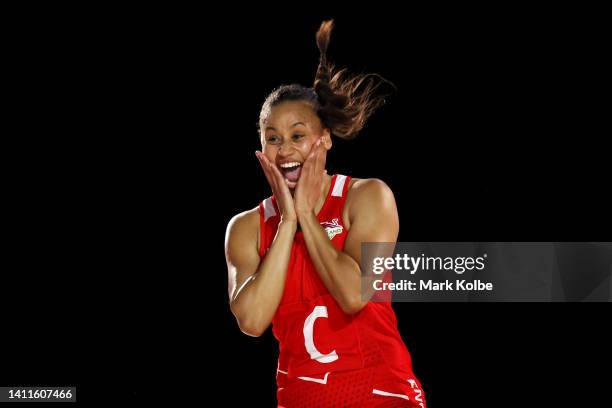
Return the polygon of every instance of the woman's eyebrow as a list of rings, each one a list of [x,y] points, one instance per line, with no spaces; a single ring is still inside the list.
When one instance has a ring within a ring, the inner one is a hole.
[[[291,127],[294,127],[298,125],[302,125],[304,126],[306,125],[302,122],[298,122],[294,123]],[[265,130],[272,130],[276,131],[275,127],[269,126],[265,128],[267,129]]]

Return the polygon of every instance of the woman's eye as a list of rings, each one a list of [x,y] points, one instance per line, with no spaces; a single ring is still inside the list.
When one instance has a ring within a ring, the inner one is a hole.
[[[271,136],[267,138],[267,142],[273,144],[278,142],[279,138],[275,136]]]
[[[297,140],[303,137],[305,135],[301,134],[294,134],[293,137],[294,140]]]

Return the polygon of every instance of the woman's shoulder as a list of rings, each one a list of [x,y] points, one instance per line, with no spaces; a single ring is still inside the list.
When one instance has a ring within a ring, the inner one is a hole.
[[[348,189],[347,196],[347,201],[351,198],[363,198],[367,197],[372,198],[382,197],[390,195],[393,195],[391,188],[382,180],[375,178],[351,178]]]
[[[382,203],[395,203],[395,200],[393,192],[389,186],[382,180],[375,178],[352,178],[350,182],[347,194],[346,205],[348,210],[357,210],[364,207],[370,207],[373,205],[379,205]]]
[[[228,224],[228,233],[231,231],[236,232],[240,234],[247,233],[252,233],[258,231],[259,227],[259,208],[258,206],[251,209],[237,214],[232,217]]]

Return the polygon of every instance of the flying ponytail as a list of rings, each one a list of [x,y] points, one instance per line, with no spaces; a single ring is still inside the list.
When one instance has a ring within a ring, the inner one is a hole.
[[[272,107],[284,101],[303,100],[310,102],[322,122],[323,126],[329,129],[332,134],[343,139],[353,139],[364,126],[368,118],[380,107],[385,104],[385,95],[378,93],[378,89],[382,83],[386,83],[395,88],[393,84],[377,74],[371,74],[349,75],[346,69],[337,70],[334,66],[327,61],[327,52],[333,27],[333,20],[323,21],[316,35],[316,41],[320,54],[319,63],[312,88],[308,88],[298,84],[284,85],[274,90],[266,99],[260,113],[260,122],[265,121],[271,111]]]
[[[385,96],[375,93],[383,82],[394,85],[377,74],[349,75],[346,69],[337,70],[334,66],[327,61],[327,51],[333,26],[333,19],[322,23],[316,35],[316,40],[320,53],[320,58],[313,88],[318,97],[320,106],[317,112],[325,125],[331,129],[332,134],[344,139],[353,139],[363,127],[370,116],[380,107],[385,104]]]

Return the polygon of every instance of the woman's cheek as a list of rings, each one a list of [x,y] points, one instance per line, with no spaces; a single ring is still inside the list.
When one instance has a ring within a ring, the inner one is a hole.
[[[309,153],[314,143],[312,140],[306,140],[308,141],[301,142],[299,148],[302,153],[302,154],[306,155],[304,157]]]

